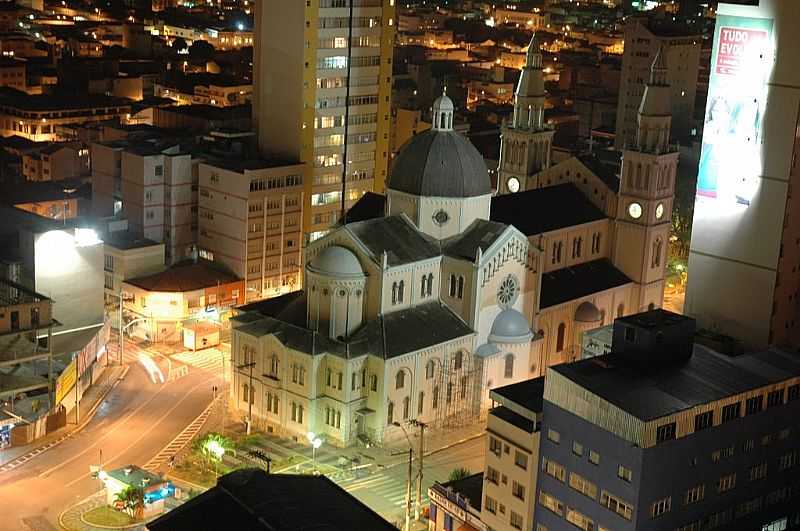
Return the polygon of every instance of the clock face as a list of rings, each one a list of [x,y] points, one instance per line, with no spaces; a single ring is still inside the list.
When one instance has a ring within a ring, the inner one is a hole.
[[[508,189],[511,193],[515,193],[519,191],[520,187],[520,183],[518,179],[515,177],[510,177],[507,182],[507,185]]]
[[[639,219],[642,215],[643,212],[642,207],[639,203],[634,202],[629,205],[628,209],[628,213],[632,219]]]
[[[663,217],[664,213],[664,207],[663,203],[659,203],[656,207],[655,212],[656,219],[660,219],[659,220]]]

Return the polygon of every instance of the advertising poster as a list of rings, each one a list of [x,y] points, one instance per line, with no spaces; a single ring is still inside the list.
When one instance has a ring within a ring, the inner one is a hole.
[[[773,21],[768,19],[736,17],[721,15],[717,18],[711,62],[711,73],[705,117],[697,186],[698,203],[714,202],[722,206],[741,209],[749,206],[757,190],[762,167],[760,150],[763,114],[766,106],[767,80],[772,63],[772,35]]]

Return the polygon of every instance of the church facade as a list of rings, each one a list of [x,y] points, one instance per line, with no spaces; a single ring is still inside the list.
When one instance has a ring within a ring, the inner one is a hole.
[[[400,423],[414,418],[436,428],[474,423],[487,408],[489,389],[543,374],[546,366],[576,359],[583,331],[611,323],[614,318],[661,305],[677,154],[668,149],[669,116],[659,99],[669,96],[661,58],[657,58],[640,111],[639,145],[624,152],[620,175],[599,175],[577,157],[551,165],[552,130],[543,125],[544,91],[539,50],[534,38],[517,90],[513,121],[503,128],[498,194],[493,191],[483,158],[466,138],[453,131],[454,104],[444,93],[433,105],[433,128],[410,139],[395,159],[385,195],[366,198],[379,205],[377,214],[347,216],[344,223],[305,248],[305,290],[243,307],[233,322],[232,345],[233,378],[231,404],[260,429],[302,439],[310,430],[336,445],[375,442],[402,436]]]

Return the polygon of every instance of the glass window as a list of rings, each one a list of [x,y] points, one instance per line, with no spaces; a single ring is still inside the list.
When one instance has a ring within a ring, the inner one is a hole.
[[[552,429],[548,429],[548,435],[547,435],[549,440],[557,444],[560,443],[560,433]]]
[[[525,470],[527,469],[528,457],[526,454],[517,450],[515,453],[515,464],[519,467]]]
[[[631,482],[632,478],[632,471],[629,469],[621,465],[619,465],[618,470],[618,477],[623,480],[627,482]]]
[[[671,497],[667,497],[656,501],[651,505],[651,517],[655,518],[668,512],[671,510]]]
[[[600,461],[600,456],[597,452],[590,450],[589,455],[589,462],[595,465],[598,465]]]
[[[577,441],[573,441],[573,444],[572,451],[575,455],[579,456],[583,456],[583,445]]]
[[[676,435],[676,422],[671,423],[667,424],[657,427],[656,436],[656,444],[661,443],[670,440],[675,439]]]
[[[573,472],[569,476],[569,486],[584,495],[594,500],[597,496],[598,490],[595,484],[591,482],[582,476]]]

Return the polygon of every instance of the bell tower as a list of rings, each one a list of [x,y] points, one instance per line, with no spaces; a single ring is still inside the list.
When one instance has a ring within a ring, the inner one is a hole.
[[[522,70],[515,93],[513,117],[511,123],[504,123],[501,130],[500,160],[498,170],[498,193],[505,194],[539,187],[534,176],[550,166],[551,149],[554,129],[544,124],[545,93],[540,45],[534,33],[528,47],[525,65]]]
[[[669,87],[665,52],[660,49],[651,65],[650,74],[638,112],[637,121],[638,125],[635,145],[623,148],[618,206],[614,227],[613,261],[616,266],[636,283],[635,307],[626,309],[627,314],[662,306],[664,283],[677,167],[679,155],[678,148],[669,144],[671,117]]]

